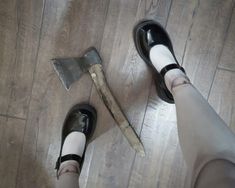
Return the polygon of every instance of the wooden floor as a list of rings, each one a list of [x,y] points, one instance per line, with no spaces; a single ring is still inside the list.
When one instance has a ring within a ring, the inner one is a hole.
[[[178,142],[175,112],[174,106],[161,101],[157,96],[150,72],[135,50],[132,38],[132,27],[139,20],[146,17],[155,19],[165,27],[172,38],[177,57],[183,65],[192,81],[198,89],[231,128],[235,131],[235,0],[94,0],[0,0],[0,155],[0,188],[48,188],[55,187],[55,174],[54,165],[58,156],[60,141],[60,130],[67,111],[75,104],[80,102],[89,101],[98,111],[98,125],[97,137],[88,147],[85,161],[80,178],[81,187],[92,188],[181,188],[185,184],[186,168]],[[146,155],[143,159],[131,149],[112,119],[99,97],[88,75],[84,75],[78,82],[74,84],[69,92],[65,90],[54,71],[50,62],[53,57],[69,57],[78,56],[89,46],[95,46],[101,54],[108,82],[112,90],[128,118],[140,136],[146,150]],[[107,130],[103,135],[101,130]]]

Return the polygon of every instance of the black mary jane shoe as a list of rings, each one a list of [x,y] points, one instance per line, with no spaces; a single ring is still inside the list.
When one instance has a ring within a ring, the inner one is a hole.
[[[148,66],[150,66],[154,74],[154,75],[156,86],[157,91],[160,98],[166,102],[170,103],[174,103],[174,100],[172,95],[168,89],[167,88],[164,80],[164,76],[168,70],[179,68],[184,72],[185,72],[183,68],[179,64],[175,56],[172,44],[169,36],[165,29],[157,22],[153,20],[142,20],[134,27],[133,32],[133,36],[136,49],[140,56],[145,62]],[[177,64],[170,64],[163,68],[159,73],[153,65],[150,60],[149,53],[150,55],[150,49],[155,45],[159,45],[157,44],[161,44],[167,47],[173,55],[175,60]]]
[[[77,104],[69,111],[65,119],[62,130],[61,143],[60,153],[56,163],[55,169],[57,170],[57,179],[58,177],[58,171],[62,162],[69,160],[74,160],[78,162],[81,169],[84,159],[84,153],[82,157],[81,157],[75,154],[69,154],[64,156],[60,156],[62,155],[62,150],[65,139],[69,133],[74,132],[81,132],[85,134],[86,138],[86,143],[90,141],[89,140],[92,136],[94,132],[96,125],[96,121],[97,117],[96,110],[91,106],[87,104]]]

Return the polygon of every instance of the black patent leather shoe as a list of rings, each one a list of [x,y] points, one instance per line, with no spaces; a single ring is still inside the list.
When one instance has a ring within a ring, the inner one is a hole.
[[[57,178],[58,176],[58,171],[62,162],[69,160],[74,160],[78,162],[81,168],[84,159],[84,155],[81,157],[75,154],[69,154],[64,156],[60,156],[62,155],[62,150],[65,139],[69,133],[74,132],[81,132],[85,134],[86,138],[86,142],[89,142],[89,140],[92,136],[94,132],[96,125],[96,121],[97,117],[96,110],[91,106],[87,104],[77,104],[69,111],[65,119],[62,130],[61,143],[60,153],[58,159],[56,163],[55,169],[57,170]]]
[[[179,68],[184,72],[186,72],[184,70],[179,64],[175,56],[172,44],[169,36],[164,28],[157,22],[153,20],[142,20],[134,27],[133,32],[133,36],[136,49],[140,56],[145,62],[148,66],[150,66],[154,74],[154,77],[156,85],[157,92],[160,98],[166,102],[170,103],[174,103],[174,100],[172,95],[168,89],[167,88],[164,80],[164,76],[168,70]],[[156,69],[151,62],[149,55],[150,54],[150,50],[153,46],[157,45],[160,44],[166,46],[170,51],[172,53],[177,64],[170,64],[165,67],[159,72]]]

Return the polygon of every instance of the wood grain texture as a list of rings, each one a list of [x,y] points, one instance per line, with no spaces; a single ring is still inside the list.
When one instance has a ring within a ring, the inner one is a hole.
[[[6,187],[11,188],[15,188],[16,184],[17,172],[19,164],[19,160],[23,143],[24,130],[25,126],[25,120],[9,118],[5,117],[0,117],[0,130],[1,134],[0,155],[0,180],[1,184],[0,187],[2,188]]]
[[[217,65],[218,65],[221,52],[226,34],[226,31],[229,25],[229,21],[231,16],[233,5],[233,1],[231,0],[219,1],[221,0],[209,0],[207,1],[201,1],[195,14],[195,16],[189,37],[188,36],[184,60],[183,64],[190,79],[197,88],[202,94],[206,98],[207,98],[213,79]]]
[[[148,93],[148,88],[150,85],[150,78],[149,73],[140,60],[134,48],[132,38],[132,28],[136,21],[136,14],[140,14],[138,11],[139,1],[119,1],[119,2],[111,0],[110,3],[105,26],[101,49],[105,70],[106,77],[109,85],[117,100],[128,119],[137,132],[140,130]],[[93,157],[91,163],[89,176],[87,182],[87,187],[127,187],[129,173],[131,169],[131,164],[135,152],[129,145],[126,139],[116,127],[95,140],[94,145]],[[107,113],[107,112],[97,95],[95,90],[92,90],[91,99],[91,103],[99,107],[98,116],[103,117],[98,122],[98,126],[105,124],[112,128],[115,125],[113,121]],[[118,169],[124,169],[122,174]],[[110,34],[110,27],[114,28]],[[120,157],[120,153],[124,154]],[[94,157],[99,155],[99,158]]]
[[[174,49],[175,54],[179,63],[182,64],[185,50],[185,45],[192,28],[193,22],[194,19],[199,5],[199,1],[197,0],[174,0],[172,3],[171,8],[168,19],[166,29],[168,32],[170,36]]]
[[[41,22],[43,10],[43,4],[44,0],[17,0],[17,35],[15,49],[14,51],[16,55],[13,69],[11,71],[14,76],[13,77],[9,103],[8,108],[8,114],[14,116],[22,118],[26,118],[31,92],[33,80],[35,65],[36,67],[36,61],[38,49],[40,34]]]
[[[23,118],[26,118],[31,91],[32,86],[34,69],[36,64],[35,62],[37,54],[42,13],[43,5],[43,0],[38,1],[22,0],[17,1],[1,2],[1,7],[5,7],[5,10],[1,9],[0,19],[1,21],[1,28],[2,33],[1,42],[2,47],[1,56],[1,77],[2,75],[1,83],[6,89],[2,90],[0,95],[3,100],[1,100],[2,105],[0,113]]]
[[[224,45],[223,51],[221,57],[220,64],[219,62],[219,67],[230,70],[235,71],[235,47],[234,49],[235,43],[235,12],[235,8],[233,8],[233,14],[231,18],[230,25],[228,31],[228,32]]]
[[[0,1],[0,42],[1,46],[0,55],[0,105],[0,114],[6,114],[10,98],[12,85],[13,76],[12,71],[14,66],[16,53],[15,54],[15,49],[17,34],[17,14],[15,10],[17,5],[16,6],[16,1]]]
[[[137,155],[134,162],[129,185],[128,188],[145,187],[151,187],[149,188],[158,187],[183,187],[185,178],[186,168],[181,152],[179,145],[176,122],[171,120],[174,113],[174,111],[168,111],[169,107],[168,104],[151,100],[148,103],[148,107],[146,113],[142,132],[141,133],[141,138],[143,141],[146,152],[146,157],[142,158]]]
[[[67,92],[54,71],[50,63],[50,59],[57,57],[75,57],[80,55],[82,51],[91,46],[100,47],[103,31],[103,27],[105,20],[108,1],[96,1],[96,3],[90,3],[93,1],[78,1],[53,0],[46,1],[43,20],[35,77],[31,100],[29,108],[30,112],[28,116],[25,133],[23,149],[21,157],[20,166],[18,173],[17,187],[55,187],[55,176],[54,165],[59,152],[60,137],[62,125],[67,112],[75,104],[81,102],[88,101],[92,82],[88,75],[84,75],[78,82],[73,84],[71,90]]]
[[[235,132],[235,81],[235,73],[233,72],[218,69],[216,73],[215,77],[210,94],[209,98],[209,102],[216,111],[231,129]]]

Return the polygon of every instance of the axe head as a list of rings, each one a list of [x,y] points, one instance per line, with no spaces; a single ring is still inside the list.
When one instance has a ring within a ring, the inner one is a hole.
[[[78,80],[79,80],[83,73],[88,71],[91,66],[95,64],[101,64],[101,59],[97,51],[93,46],[86,51],[82,57],[74,58],[56,58],[52,60],[53,66],[63,84],[68,91],[73,83]]]

